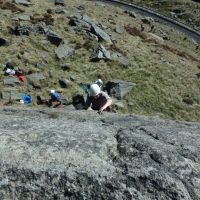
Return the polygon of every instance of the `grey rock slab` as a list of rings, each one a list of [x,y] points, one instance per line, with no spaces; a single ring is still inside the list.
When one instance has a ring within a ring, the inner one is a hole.
[[[48,31],[46,35],[48,40],[52,43],[58,46],[62,41],[62,38],[56,33],[52,31]]]
[[[125,30],[124,26],[117,25],[115,29],[115,33],[116,32],[120,34],[124,33],[125,31]]]
[[[31,82],[37,81],[44,80],[46,79],[44,75],[40,73],[35,73],[33,74],[25,76],[27,77],[27,81],[28,80]]]
[[[200,124],[187,122],[165,120],[154,117],[149,118],[144,116],[128,115],[119,115],[112,113],[103,113],[103,115],[99,115],[95,112],[77,111],[72,109],[72,107],[67,107],[63,110],[55,109],[32,109],[23,106],[18,108],[6,107],[0,107],[0,169],[1,187],[0,194],[2,199],[12,199],[13,192],[16,199],[37,199],[86,199],[90,200],[97,199],[129,199],[144,200],[159,199],[179,199],[186,200],[199,199],[200,155]]]
[[[15,86],[20,84],[20,82],[18,78],[14,77],[10,77],[8,78],[4,78],[4,82],[3,80],[4,85]]]
[[[96,35],[98,36],[99,40],[99,41],[103,41],[102,40],[108,43],[108,44],[112,44],[112,41],[110,36],[104,31],[96,25],[94,24],[92,24],[91,28],[91,32]]]
[[[15,20],[29,21],[31,20],[31,15],[18,15],[20,16],[16,16],[10,19]]]
[[[133,89],[136,85],[135,83],[125,81],[116,79],[113,80],[109,81],[108,81],[106,85],[106,89],[109,95],[119,100],[123,99],[124,96]]]
[[[55,0],[55,5],[59,5],[64,6],[65,4],[64,0]]]
[[[69,24],[72,26],[76,26],[84,30],[86,30],[90,31],[91,27],[90,23],[89,23],[86,21],[82,20],[82,16],[74,16],[70,18]]]
[[[75,50],[72,48],[68,46],[66,42],[62,42],[64,43],[61,43],[55,51],[56,55],[58,59],[67,59],[69,57],[74,54]]]
[[[128,15],[134,18],[138,17],[137,16],[137,14],[133,11],[127,10],[123,11],[128,14],[130,14]]]
[[[110,60],[111,56],[110,57],[110,52],[107,50],[105,48],[102,44],[98,43],[94,49],[90,58],[92,62],[93,61],[98,61],[102,59],[105,60]]]
[[[17,4],[20,4],[26,6],[34,5],[29,1],[25,0],[15,0],[16,5]]]

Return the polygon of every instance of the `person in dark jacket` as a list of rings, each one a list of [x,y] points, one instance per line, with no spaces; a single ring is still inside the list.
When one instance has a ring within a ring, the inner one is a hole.
[[[97,84],[92,84],[90,87],[89,94],[88,98],[86,102],[86,110],[98,110],[99,115],[100,114],[104,111],[111,111],[112,101],[112,100],[107,93],[103,92]]]

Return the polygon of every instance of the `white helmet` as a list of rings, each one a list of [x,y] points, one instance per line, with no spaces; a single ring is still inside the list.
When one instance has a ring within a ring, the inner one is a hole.
[[[52,94],[55,93],[55,90],[50,90],[51,95]]]
[[[100,87],[96,84],[92,84],[90,87],[90,96],[95,96],[99,94],[100,92]]]

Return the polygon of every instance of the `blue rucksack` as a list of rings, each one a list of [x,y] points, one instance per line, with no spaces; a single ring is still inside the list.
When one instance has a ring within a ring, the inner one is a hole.
[[[55,101],[60,100],[61,95],[57,92],[55,92],[51,94],[51,99]]]
[[[24,95],[22,98],[23,101],[25,105],[28,104],[30,104],[32,101],[32,97],[29,95]]]

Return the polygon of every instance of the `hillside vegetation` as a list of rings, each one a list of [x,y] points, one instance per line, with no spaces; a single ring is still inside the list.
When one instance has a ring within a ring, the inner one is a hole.
[[[43,1],[35,0],[31,6],[26,6],[19,4],[15,5],[24,13],[16,13],[10,11],[10,6],[6,7],[4,2],[0,2],[0,37],[6,39],[7,44],[0,46],[0,63],[3,64],[10,60],[16,62],[20,67],[24,68],[26,75],[32,73],[40,73],[44,75],[45,79],[44,83],[36,87],[32,85],[28,82],[22,83],[14,87],[19,92],[31,94],[35,98],[38,94],[48,99],[48,93],[50,89],[62,90],[71,103],[72,95],[83,93],[79,86],[80,83],[91,83],[100,77],[106,85],[109,80],[116,79],[131,82],[137,85],[121,101],[121,106],[116,106],[119,112],[140,114],[147,115],[157,115],[164,118],[179,119],[193,121],[199,121],[200,117],[200,81],[197,75],[200,71],[200,48],[187,36],[167,26],[154,22],[154,28],[150,33],[150,26],[144,23],[144,31],[140,32],[141,26],[141,16],[137,15],[135,19],[121,9],[92,1],[80,0],[71,0],[65,1],[65,6],[59,5],[54,5],[54,1]],[[118,62],[111,60],[100,60],[96,62],[91,62],[90,57],[92,52],[98,42],[95,38],[88,36],[88,32],[79,28],[70,25],[70,20],[72,16],[81,15],[86,15],[93,19],[100,28],[112,36],[113,45],[109,44],[104,41],[101,42],[104,47],[112,53],[119,52],[128,59],[130,64],[128,66],[124,66]],[[44,34],[39,34],[35,32],[31,32],[27,35],[17,36],[11,32],[17,25],[31,25],[40,23],[48,27],[66,41],[69,47],[75,49],[74,54],[65,59],[57,59],[55,52],[58,47],[50,42]],[[21,15],[28,15],[31,14],[31,20],[27,21],[19,20],[14,20],[11,18]],[[59,79],[65,79],[70,80],[70,85],[66,88],[60,88]],[[4,83],[5,76],[2,71],[0,87],[3,92],[7,87]],[[124,27],[124,31],[120,34],[115,31],[116,27]],[[60,66],[66,64],[70,67],[64,71]],[[58,8],[65,11],[60,13],[54,11]],[[1,100],[2,105],[8,102],[4,99]],[[34,101],[33,106],[38,106],[34,99]]]

